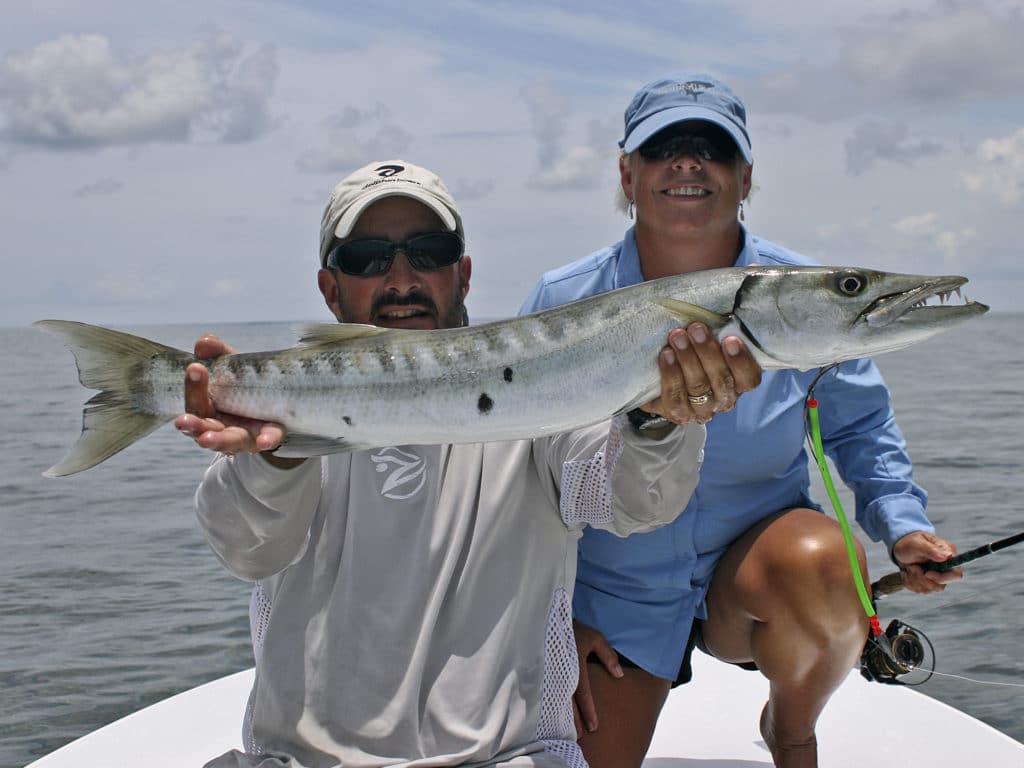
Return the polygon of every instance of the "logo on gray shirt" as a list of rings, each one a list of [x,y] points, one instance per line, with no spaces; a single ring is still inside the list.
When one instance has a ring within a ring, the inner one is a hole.
[[[380,490],[382,496],[396,500],[403,500],[411,498],[421,490],[425,483],[425,463],[423,458],[415,454],[393,447],[386,447],[370,457],[378,474],[388,473]]]

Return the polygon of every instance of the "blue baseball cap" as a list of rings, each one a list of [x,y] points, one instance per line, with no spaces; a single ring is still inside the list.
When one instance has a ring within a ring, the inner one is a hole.
[[[632,152],[657,132],[676,123],[693,120],[710,122],[723,128],[733,139],[747,163],[752,163],[751,145],[746,126],[746,111],[742,102],[730,88],[711,76],[704,74],[684,74],[655,80],[642,87],[635,95],[625,111],[625,136],[618,144],[625,152]]]

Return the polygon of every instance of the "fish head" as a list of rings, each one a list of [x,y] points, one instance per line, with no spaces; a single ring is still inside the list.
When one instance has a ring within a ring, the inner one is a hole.
[[[960,289],[968,280],[959,276],[919,276],[848,267],[751,267],[736,293],[733,318],[765,368],[796,368],[804,370],[899,349],[934,336],[988,310],[988,306],[963,299]]]

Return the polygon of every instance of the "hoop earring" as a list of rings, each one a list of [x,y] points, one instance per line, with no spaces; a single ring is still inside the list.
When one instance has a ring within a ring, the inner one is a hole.
[[[739,207],[739,218],[740,222],[745,221],[744,209],[744,205],[742,200]]]
[[[629,219],[632,220],[634,219],[634,200],[629,200],[628,204],[627,213]]]

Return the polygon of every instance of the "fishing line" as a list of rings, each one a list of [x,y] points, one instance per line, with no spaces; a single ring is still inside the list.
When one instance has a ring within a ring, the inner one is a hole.
[[[982,680],[935,670],[934,648],[924,633],[895,618],[883,632],[871,597],[868,593],[859,565],[854,538],[829,471],[822,443],[817,401],[814,396],[814,389],[824,374],[837,369],[836,364],[820,369],[809,386],[806,401],[805,434],[842,531],[857,593],[871,627],[866,645],[861,657],[861,675],[870,680],[885,683],[918,686],[929,680],[933,675],[983,685],[1024,688],[1024,684]],[[932,570],[946,570],[961,564],[1024,541],[1024,532],[975,549],[954,558],[949,564],[933,564]],[[906,683],[898,678],[912,673],[918,673],[924,676],[915,682]],[[937,607],[943,608],[966,600],[970,595]]]
[[[851,529],[829,471],[822,444],[817,401],[812,394],[819,380],[828,372],[837,368],[833,365],[821,369],[810,385],[806,401],[806,410],[810,427],[809,438],[814,456],[827,492],[840,525],[859,599],[870,623],[872,635],[875,640],[884,634],[861,572],[854,539]]]
[[[931,670],[932,675],[964,681],[981,685],[1024,688],[1024,683],[1001,682],[995,681],[987,681],[949,673],[940,672],[935,670]]]

